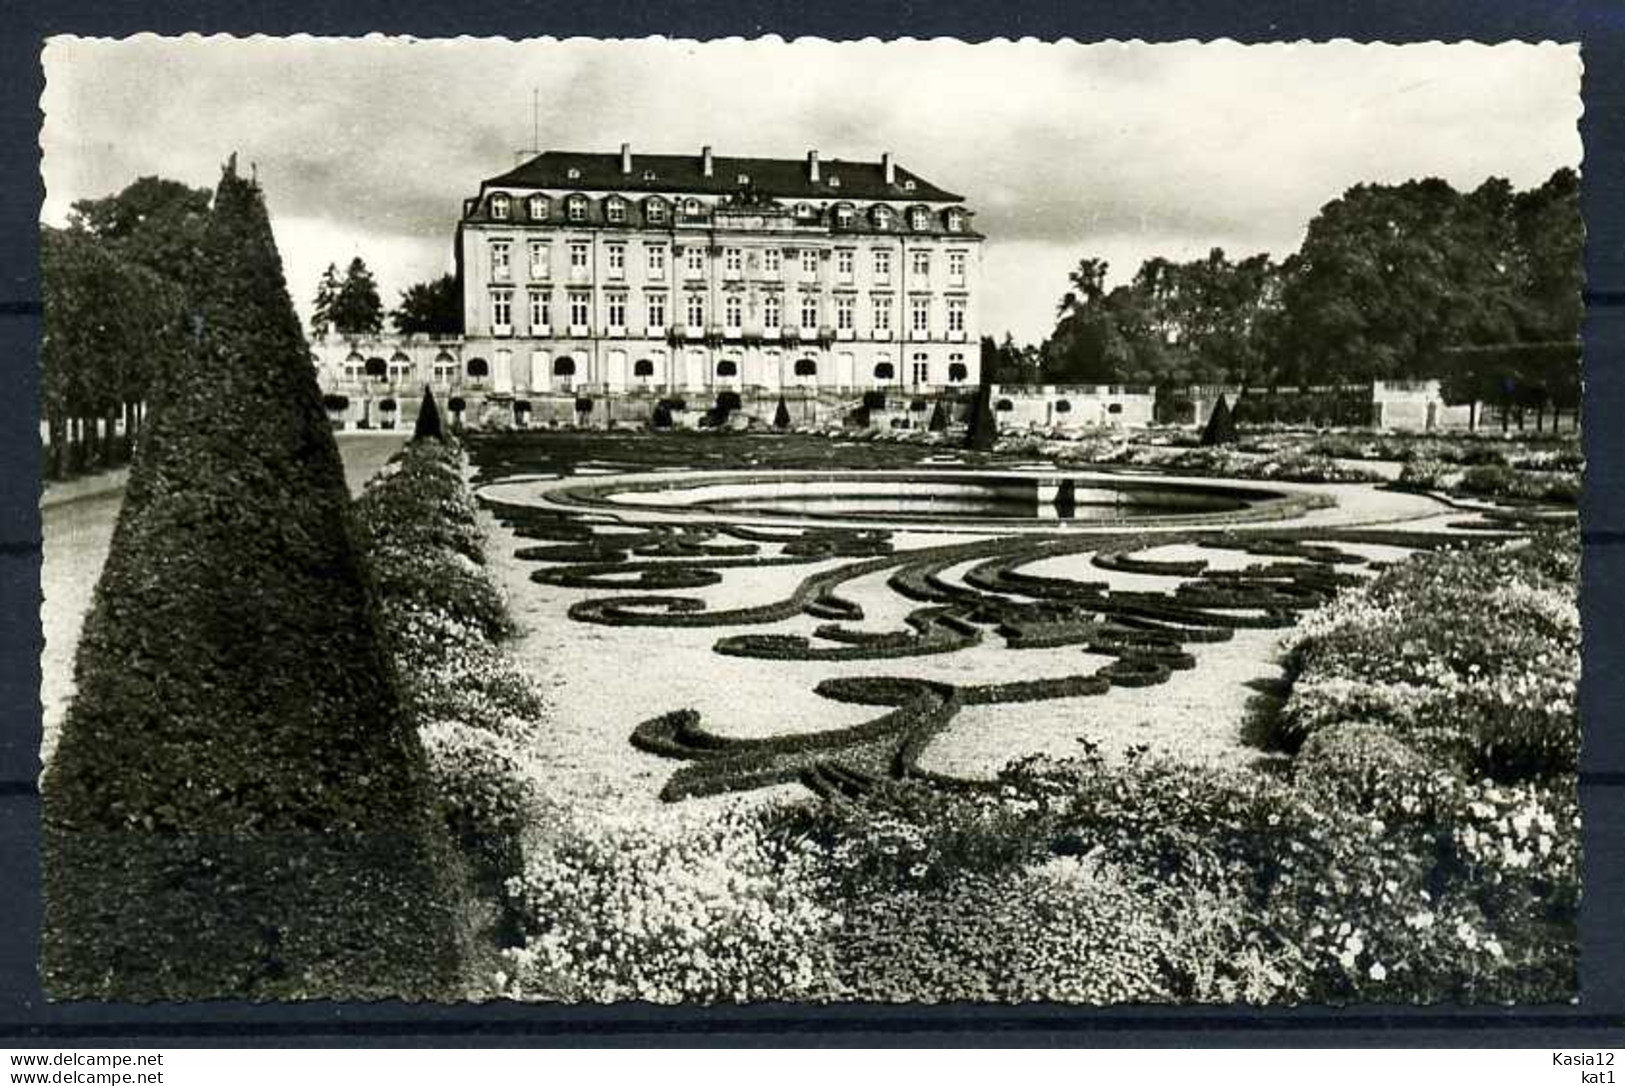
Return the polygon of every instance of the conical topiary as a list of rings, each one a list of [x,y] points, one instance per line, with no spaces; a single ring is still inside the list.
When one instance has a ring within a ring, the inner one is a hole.
[[[1237,433],[1233,417],[1225,396],[1221,394],[1204,428],[1200,441],[1202,446],[1215,446],[1231,444],[1237,440]]]
[[[937,400],[927,425],[928,432],[942,432],[946,430],[948,424],[947,411],[943,401]]]
[[[993,448],[997,434],[997,426],[992,407],[991,383],[984,382],[979,385],[972,407],[965,441],[968,448],[975,450],[987,451]]]
[[[785,400],[781,393],[774,416],[773,425],[777,430],[787,430],[791,425],[791,416]]]
[[[257,999],[445,994],[458,965],[439,834],[430,811],[423,752],[403,715],[353,531],[343,471],[257,185],[238,176],[227,166],[200,249],[187,350],[158,388],[76,658],[76,693],[43,783],[44,987],[52,997],[180,1000],[237,996]]]
[[[432,388],[425,386],[424,395],[415,423],[413,440],[433,439],[442,441],[444,436],[441,418]]]

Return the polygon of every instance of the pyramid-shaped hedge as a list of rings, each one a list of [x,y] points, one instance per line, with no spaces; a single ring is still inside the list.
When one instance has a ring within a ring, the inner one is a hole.
[[[126,496],[76,660],[77,692],[44,783],[44,985],[51,996],[132,999],[355,997],[441,994],[457,967],[443,854],[430,812],[422,750],[400,711],[392,670],[381,645],[370,581],[355,545],[342,467],[283,275],[260,189],[227,166],[202,248],[186,355],[162,385],[132,468]]]
[[[1200,441],[1202,446],[1221,446],[1235,443],[1238,436],[1232,413],[1225,396],[1221,394],[1204,428]]]

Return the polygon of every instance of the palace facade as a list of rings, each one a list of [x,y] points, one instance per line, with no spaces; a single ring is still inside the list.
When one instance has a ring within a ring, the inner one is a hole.
[[[463,207],[455,242],[466,324],[460,359],[466,375],[496,395],[650,393],[710,398],[730,389],[748,398],[800,390],[804,395],[889,390],[908,395],[973,387],[979,380],[978,284],[982,241],[962,197],[924,180],[884,155],[877,161],[748,158],[715,156],[708,146],[695,155],[640,155],[623,143],[618,154],[549,151],[483,183]]]

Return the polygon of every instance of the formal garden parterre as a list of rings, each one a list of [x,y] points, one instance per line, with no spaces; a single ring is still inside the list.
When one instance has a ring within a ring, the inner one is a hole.
[[[921,547],[898,527],[662,522],[658,512],[623,523],[600,506],[486,503],[515,535],[571,539],[572,551],[520,551],[536,583],[575,589],[563,610],[576,625],[714,630],[713,655],[757,662],[876,664],[815,682],[817,697],[871,710],[859,724],[742,738],[681,706],[628,725],[628,744],[675,767],[659,788],[670,814],[607,814],[599,831],[579,812],[528,836],[523,872],[507,888],[523,936],[505,953],[504,992],[524,998],[1200,1001],[1520,1001],[1562,998],[1573,991],[1578,883],[1576,537],[1557,504],[1518,505],[1539,521],[1464,516],[1440,495],[1438,516],[1408,524],[1223,527],[979,536]],[[1254,764],[1206,765],[1154,748],[1106,754],[1085,731],[1069,757],[1010,755],[993,776],[941,774],[920,757],[967,707],[1095,699],[1201,672],[1201,648],[1255,629],[1280,631],[1285,677],[1246,732],[1256,745]],[[559,435],[525,459],[509,437],[473,443],[478,478],[569,476],[571,462],[627,471],[643,467],[624,436]],[[674,586],[714,586],[740,563],[794,567],[844,555],[849,562],[793,579],[782,598],[717,609]],[[841,461],[840,445],[726,438],[712,442],[790,471]],[[975,647],[1012,661],[996,675],[942,682],[894,665]],[[863,608],[842,592],[877,577],[908,605],[901,629],[866,629]],[[1077,649],[1072,673],[1021,678],[1020,656],[1036,647]],[[1023,566],[1077,554],[1101,579],[1030,575]],[[894,442],[898,467],[942,457],[929,444]],[[1161,591],[1111,585],[1115,571],[1162,580]],[[752,632],[800,616],[819,621],[805,633]],[[650,462],[659,463],[686,439],[649,440]],[[1448,622],[1470,605],[1492,621]],[[1411,559],[1367,560],[1374,548]]]

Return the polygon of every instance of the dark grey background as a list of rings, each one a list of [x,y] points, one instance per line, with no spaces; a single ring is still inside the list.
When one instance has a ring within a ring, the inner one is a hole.
[[[946,1045],[1596,1047],[1620,1044],[1625,1020],[1625,683],[1625,374],[1619,366],[1625,331],[1625,0],[1397,0],[1390,2],[1175,0],[1081,4],[952,0],[936,4],[731,2],[660,4],[623,0],[584,4],[351,0],[343,5],[305,0],[161,3],[144,0],[7,0],[0,35],[0,396],[11,425],[0,425],[0,705],[7,706],[0,729],[0,1045],[290,1046],[649,1045]],[[1581,711],[1587,728],[1581,787],[1586,811],[1583,994],[1576,1006],[1513,1009],[1492,1007],[1239,1009],[1087,1008],[1056,1006],[614,1008],[492,1005],[443,1007],[378,1004],[47,1005],[35,969],[38,922],[39,565],[37,391],[40,45],[49,33],[123,36],[143,31],[347,35],[374,31],[422,36],[818,36],[836,39],[954,36],[972,41],[993,37],[1284,40],[1552,40],[1584,43],[1584,200],[1590,309],[1586,329],[1585,658]]]

